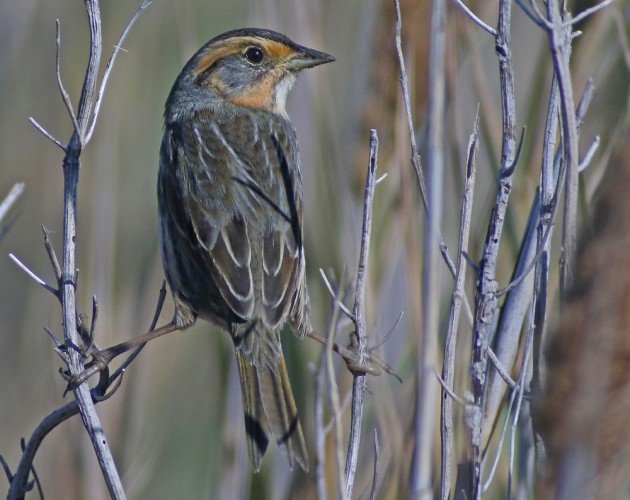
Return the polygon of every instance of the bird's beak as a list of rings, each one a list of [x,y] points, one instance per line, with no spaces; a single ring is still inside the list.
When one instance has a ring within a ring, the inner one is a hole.
[[[298,46],[296,51],[286,60],[284,64],[287,69],[295,72],[310,68],[335,61],[335,57],[320,51],[301,46]]]

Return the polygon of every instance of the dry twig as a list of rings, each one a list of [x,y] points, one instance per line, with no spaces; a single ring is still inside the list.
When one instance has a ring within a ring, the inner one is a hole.
[[[367,335],[365,305],[365,283],[367,275],[372,218],[372,211],[376,177],[378,146],[378,138],[376,130],[372,129],[370,133],[370,153],[365,188],[363,220],[361,238],[361,246],[355,292],[355,302],[353,314],[356,332],[358,361],[359,365],[365,362],[367,351]],[[350,499],[353,490],[360,440],[363,409],[363,394],[366,386],[365,373],[353,372],[352,404],[350,432],[345,467],[346,491]]]

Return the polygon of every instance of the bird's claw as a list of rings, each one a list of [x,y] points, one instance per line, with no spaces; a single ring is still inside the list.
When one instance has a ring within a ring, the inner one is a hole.
[[[352,357],[344,357],[344,360],[348,369],[354,374],[359,375],[363,375],[368,374],[374,376],[381,375],[382,371],[374,362],[368,354],[362,363],[358,356]]]
[[[95,374],[100,373],[101,375],[100,385],[109,378],[109,372],[108,365],[114,357],[106,350],[102,351],[92,350],[91,354],[92,360],[87,364],[82,372],[73,375],[67,370],[60,369],[61,376],[69,383],[66,391],[75,389],[85,382]]]

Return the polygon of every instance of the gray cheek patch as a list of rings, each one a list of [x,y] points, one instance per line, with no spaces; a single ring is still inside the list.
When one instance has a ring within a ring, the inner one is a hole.
[[[233,56],[223,60],[215,69],[219,78],[233,94],[237,94],[242,92],[254,84],[266,75],[266,70],[264,66],[253,66],[247,62],[240,56]]]

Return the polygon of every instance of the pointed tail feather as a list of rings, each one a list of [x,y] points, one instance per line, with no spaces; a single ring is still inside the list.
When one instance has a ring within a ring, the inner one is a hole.
[[[255,472],[259,470],[261,460],[267,448],[269,430],[275,439],[277,444],[287,456],[291,469],[296,461],[307,472],[309,467],[308,455],[304,438],[289,380],[284,359],[281,354],[276,366],[265,365],[260,367],[256,367],[249,363],[237,347],[236,352],[242,389],[244,413],[249,455]]]
[[[262,402],[257,378],[253,366],[247,362],[240,350],[236,349],[236,356],[241,385],[248,452],[252,466],[255,472],[260,471],[261,461],[263,456],[267,448],[268,442],[268,425]]]

